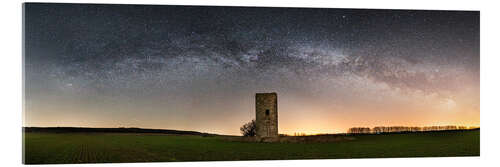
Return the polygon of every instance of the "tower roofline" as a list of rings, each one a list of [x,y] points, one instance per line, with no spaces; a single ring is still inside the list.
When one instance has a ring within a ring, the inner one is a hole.
[[[264,93],[256,93],[256,95],[259,94],[278,94],[275,92],[268,92]]]

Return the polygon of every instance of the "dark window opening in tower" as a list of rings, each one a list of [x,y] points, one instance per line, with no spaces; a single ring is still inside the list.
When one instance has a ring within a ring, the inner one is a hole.
[[[266,109],[266,116],[269,116],[270,112],[269,109]]]

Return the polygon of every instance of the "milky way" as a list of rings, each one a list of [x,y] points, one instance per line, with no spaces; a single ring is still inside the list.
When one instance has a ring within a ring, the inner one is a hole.
[[[411,124],[433,124],[440,123],[463,124],[479,124],[479,12],[467,11],[364,10],[342,9],[214,7],[174,6],[37,4],[25,4],[25,87],[26,97],[25,126],[133,126],[159,128],[188,129],[221,133],[237,134],[240,125],[253,118],[253,97],[255,92],[278,92],[280,112],[280,130],[287,132],[299,131],[324,132],[343,131],[346,127],[364,125],[396,124],[415,118]],[[456,111],[445,113],[439,112],[450,108],[451,101]],[[310,126],[310,120],[318,123]]]

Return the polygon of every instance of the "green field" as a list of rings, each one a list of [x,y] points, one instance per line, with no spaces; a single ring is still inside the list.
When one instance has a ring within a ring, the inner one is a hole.
[[[45,133],[29,132],[25,133],[25,164],[81,163],[135,162],[193,161],[218,160],[256,160],[311,159],[356,158],[412,157],[457,156],[479,156],[480,130],[471,131],[457,131],[393,134],[371,135],[354,135],[354,140],[325,143],[263,143],[241,142],[222,140],[223,137],[182,136],[176,135],[142,134],[105,133]]]

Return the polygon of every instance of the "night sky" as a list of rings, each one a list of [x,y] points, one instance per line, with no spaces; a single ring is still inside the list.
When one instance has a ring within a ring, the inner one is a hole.
[[[255,118],[254,95],[258,92],[278,92],[279,133],[330,133],[345,132],[349,127],[402,125],[407,126],[452,125],[479,126],[479,77],[479,11],[442,11],[286,8],[168,6],[44,4],[29,3],[24,5],[25,51],[24,62],[25,99],[24,126],[134,127],[191,130],[223,134],[239,134],[239,126]]]

